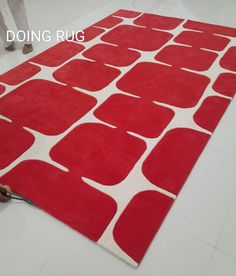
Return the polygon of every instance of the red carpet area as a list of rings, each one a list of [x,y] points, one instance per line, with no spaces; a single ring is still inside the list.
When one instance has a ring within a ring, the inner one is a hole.
[[[236,37],[236,29],[187,20],[125,10],[119,10],[85,30],[85,42],[61,42],[26,62],[0,76],[0,182],[8,185],[17,193],[29,199],[39,207],[89,238],[130,264],[136,266],[140,263],[149,245],[162,223],[169,210],[235,93],[236,89],[236,49],[232,40]]]

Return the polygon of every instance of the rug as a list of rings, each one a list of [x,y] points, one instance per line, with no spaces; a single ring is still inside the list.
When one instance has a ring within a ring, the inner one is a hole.
[[[236,91],[236,29],[188,20],[126,10],[118,11],[85,29],[85,42],[61,42],[0,76],[0,177],[0,182],[11,186],[14,191],[34,202],[37,206],[100,245],[133,266],[138,266],[201,153],[208,141]]]

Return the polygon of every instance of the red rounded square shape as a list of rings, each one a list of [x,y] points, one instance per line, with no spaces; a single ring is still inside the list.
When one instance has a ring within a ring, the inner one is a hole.
[[[226,110],[230,102],[230,100],[220,97],[214,96],[210,96],[205,99],[199,108],[196,112],[193,117],[194,121],[201,127],[210,131],[213,132],[218,124],[218,123]]]
[[[111,28],[119,24],[123,21],[121,18],[113,17],[114,16],[109,16],[96,23],[93,25],[100,27],[107,28]]]
[[[128,10],[121,9],[119,10],[113,14],[115,16],[129,18],[134,18],[141,14],[141,12],[132,11]]]
[[[105,32],[105,30],[99,28],[93,27],[95,26],[91,26],[89,27],[84,30],[83,29],[84,35],[84,41],[82,42],[86,42],[90,41],[101,34]]]
[[[210,136],[204,133],[196,131],[191,129],[183,128],[177,128],[169,131],[165,135],[152,151],[145,161],[144,161],[142,169],[143,173],[148,180],[155,185],[174,194],[178,194],[178,193],[182,187],[198,158],[205,146]]]
[[[76,43],[70,42],[65,41],[55,45],[47,50],[36,56],[29,61],[31,61],[35,63],[41,64],[45,66],[54,67],[58,66],[65,62],[69,59],[81,52],[84,48],[85,47],[81,45]]]
[[[141,192],[135,195],[129,203],[121,215],[114,228],[113,233],[115,241],[124,252],[130,256],[138,263],[140,263],[148,247],[161,225],[171,206],[174,200],[160,193],[151,190]]]
[[[212,34],[208,33],[204,33],[191,31],[184,31],[179,34],[174,40],[175,42],[183,44],[190,45],[194,47],[199,48],[209,49],[217,51],[222,51],[227,45],[230,41],[230,39]]]
[[[211,24],[200,22],[189,20],[184,24],[184,28],[197,30],[202,31],[207,33],[220,34],[222,35],[236,37],[236,28],[227,27],[218,25]]]
[[[5,86],[4,86],[0,84],[0,96],[3,92],[4,94],[5,88]]]
[[[19,125],[28,127],[48,135],[57,135],[64,131],[68,128],[85,114],[96,104],[96,100],[92,97],[74,90],[73,89],[59,84],[44,80],[32,80],[20,86],[2,98],[0,102],[0,113],[18,123]]]
[[[56,145],[52,149],[50,152],[52,159],[70,169],[79,171],[82,176],[93,180],[105,185],[115,185],[125,179],[147,147],[143,141],[124,132],[101,124],[83,124],[74,129]]]
[[[193,70],[199,71],[203,71],[208,70],[217,57],[218,55],[214,53],[196,48],[190,47],[180,46],[174,45],[170,45],[161,50],[155,57],[155,59],[164,63],[181,68],[187,68]]]
[[[84,183],[78,173],[74,172],[64,172],[53,166],[41,161],[24,161],[18,165],[8,173],[1,177],[0,181],[10,186],[15,191],[26,198],[30,198],[34,204],[47,212],[94,241],[97,241],[101,236],[109,224],[116,212],[117,207],[115,202],[112,198]]]
[[[82,42],[86,42],[90,41],[101,34],[105,32],[105,30],[92,26],[90,27],[89,27],[83,30],[84,34],[84,41]]]
[[[174,29],[184,21],[184,19],[175,18],[152,14],[148,14],[144,13],[138,18],[134,21],[134,24],[147,27],[150,28],[161,29],[166,30],[170,30]]]
[[[13,86],[19,84],[24,81],[25,81],[35,75],[42,70],[37,66],[29,63],[27,62],[26,62],[10,70],[5,73],[0,75],[0,82],[2,82]]]
[[[109,64],[122,67],[123,66],[127,66],[131,64],[141,56],[138,52],[121,47],[105,44],[96,44],[83,53],[83,56],[88,57],[86,58],[101,62],[105,64]]]
[[[53,77],[60,82],[67,84],[73,87],[79,87],[93,92],[98,91],[102,89],[111,83],[115,78],[119,76],[120,72],[119,70],[105,65],[99,62],[95,62],[83,60],[76,59],[69,62],[62,67],[57,70],[53,73]]]
[[[224,68],[228,70],[235,71],[236,73],[236,47],[232,47],[230,48],[229,48],[227,52],[225,54],[220,61],[220,65]]]
[[[231,97],[232,97],[235,95],[236,91],[236,74],[228,73],[224,73],[220,74],[213,85],[213,89],[217,92],[224,95]]]
[[[5,168],[21,155],[27,150],[30,148],[34,141],[34,136],[25,130],[13,124],[3,120],[0,120],[0,158],[0,170]]]
[[[132,94],[155,101],[161,102],[183,108],[192,107],[196,105],[210,81],[210,79],[204,76],[179,69],[159,64],[143,62],[136,65],[125,75],[117,83],[117,87],[123,91]]]
[[[150,29],[146,28],[137,27],[129,25],[122,25],[115,28],[106,34],[101,37],[102,40],[109,43],[121,46],[127,48],[131,48],[140,50],[145,51],[152,51],[156,50],[160,48],[174,36],[169,33]]]
[[[174,116],[174,112],[170,109],[163,107],[142,99],[138,98],[130,97],[120,94],[113,95],[100,106],[96,109],[94,113],[97,118],[117,127],[121,128],[125,131],[130,131],[147,137],[152,138],[159,136]]]

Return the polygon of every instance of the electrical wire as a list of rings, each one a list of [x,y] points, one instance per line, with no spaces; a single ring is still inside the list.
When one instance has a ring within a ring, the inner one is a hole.
[[[26,202],[27,203],[31,205],[35,206],[31,201],[25,198],[13,195],[6,195],[8,198],[17,200]]]
[[[27,199],[13,192],[6,188],[6,186],[0,184],[0,193],[4,198],[13,199],[21,201],[25,201],[24,202],[36,207],[34,203]]]

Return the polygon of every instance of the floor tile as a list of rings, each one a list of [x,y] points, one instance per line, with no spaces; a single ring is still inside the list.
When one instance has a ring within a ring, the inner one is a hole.
[[[235,173],[236,167],[236,158],[229,153],[209,147],[207,147],[204,151],[179,195],[167,218],[168,222],[175,225],[180,229],[193,235],[215,246],[230,205],[233,195],[236,190],[236,177]]]
[[[217,148],[222,149],[234,154],[236,157],[236,124],[233,123],[236,116],[236,98],[235,96],[231,103],[227,110],[227,111],[222,118],[211,139],[209,143],[209,145],[213,146]]]
[[[11,203],[3,208],[0,206],[0,253],[1,275],[8,276],[34,276],[39,269],[44,265],[59,246],[64,238],[64,233],[69,230],[61,223],[52,219],[49,215],[34,207],[30,207],[22,203]]]
[[[236,272],[236,258],[230,257],[232,256],[227,255],[222,252],[218,250],[215,251],[215,252],[208,271],[206,275],[207,276],[223,276],[221,275],[228,276],[235,276]]]
[[[48,264],[39,274],[39,276],[48,276],[55,275],[60,276],[69,275],[73,276],[82,275],[88,275],[92,276],[99,275],[127,275],[131,276],[136,275],[153,275],[171,276],[175,275],[188,276],[196,276],[203,275],[209,264],[213,252],[213,248],[183,233],[172,226],[165,224],[161,229],[151,246],[148,253],[138,269],[134,269],[124,264],[97,246],[91,246],[91,243],[83,239],[76,237],[71,237],[56,253]],[[89,258],[92,265],[88,265],[87,260],[88,256],[91,256]]]
[[[227,216],[221,233],[219,239],[217,246],[217,248],[218,248],[224,251],[229,254],[230,254],[236,258],[236,211],[236,194],[234,198],[233,198],[231,206],[230,205],[230,210]]]

